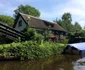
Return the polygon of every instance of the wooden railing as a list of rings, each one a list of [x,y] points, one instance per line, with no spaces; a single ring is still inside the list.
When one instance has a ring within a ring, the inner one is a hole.
[[[2,22],[0,22],[0,32],[4,33],[6,35],[13,36],[11,37],[18,38],[19,37],[24,38],[24,34],[10,27],[6,25],[2,24]]]

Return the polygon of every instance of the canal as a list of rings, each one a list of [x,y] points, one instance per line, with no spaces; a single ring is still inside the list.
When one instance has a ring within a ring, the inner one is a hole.
[[[0,70],[85,70],[85,62],[83,63],[77,61],[82,58],[79,56],[65,56],[61,55],[63,56],[55,56],[57,57],[52,56],[48,58],[44,59],[36,60],[32,60],[18,61],[0,61]]]

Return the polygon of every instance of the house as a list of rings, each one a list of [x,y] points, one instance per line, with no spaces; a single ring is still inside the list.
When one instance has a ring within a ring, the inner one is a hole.
[[[85,56],[85,42],[81,42],[83,43],[80,43],[68,44],[64,50],[63,49],[63,54],[67,54],[78,55]]]
[[[51,34],[50,38],[51,37],[54,41],[54,39],[58,40],[64,38],[62,37],[66,34],[66,30],[65,30],[60,26],[56,23],[55,22],[51,22],[41,19],[40,18],[29,15],[24,14],[22,13],[18,13],[18,15],[16,17],[15,22],[13,27],[15,27],[13,28],[21,32],[25,31],[27,27],[35,28],[37,30],[50,30]]]

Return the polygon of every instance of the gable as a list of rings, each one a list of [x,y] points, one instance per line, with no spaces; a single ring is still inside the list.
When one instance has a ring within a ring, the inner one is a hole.
[[[21,31],[22,31],[26,28],[27,24],[26,23],[21,16],[18,16],[15,27],[16,30]]]

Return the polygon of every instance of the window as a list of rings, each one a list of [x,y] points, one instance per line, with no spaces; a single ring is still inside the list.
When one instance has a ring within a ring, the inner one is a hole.
[[[22,20],[19,20],[18,26],[21,27],[22,25]]]

